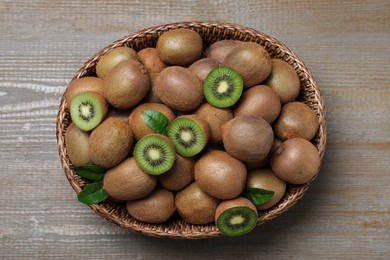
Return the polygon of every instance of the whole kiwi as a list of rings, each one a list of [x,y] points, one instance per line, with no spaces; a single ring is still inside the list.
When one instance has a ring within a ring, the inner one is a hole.
[[[159,56],[162,61],[170,65],[187,66],[194,62],[200,58],[202,54],[203,42],[201,37],[198,33],[193,30],[189,29],[176,29],[174,30],[166,31],[158,38],[156,47]]]
[[[195,114],[199,116],[205,120],[208,124],[210,128],[210,134],[211,132],[210,139],[211,143],[215,144],[219,144],[222,143],[221,128],[222,125],[226,123],[233,118],[233,112],[228,108],[219,108],[212,105],[206,102],[205,101],[195,112]]]
[[[265,120],[269,123],[272,124],[279,114],[281,109],[281,104],[279,98],[273,90],[269,87],[265,85],[257,85],[245,91],[237,104],[234,109],[234,115],[246,115],[263,118]]]
[[[243,190],[247,176],[247,171],[243,163],[226,152],[225,151],[211,150],[201,156],[195,164],[195,180],[203,191],[210,195],[219,199],[230,199],[238,196]]]
[[[133,131],[135,139],[138,140],[142,138],[144,136],[148,134],[155,133],[145,121],[142,111],[147,110],[155,110],[165,115],[170,122],[172,122],[176,117],[173,111],[169,107],[164,104],[154,103],[143,103],[134,108],[134,109],[129,116],[128,121]]]
[[[280,59],[271,59],[272,63],[272,70],[268,78],[264,82],[264,84],[272,88],[279,97],[282,104],[283,105],[289,102],[296,100],[299,94],[300,90],[300,81],[298,76],[293,67],[287,62]]]
[[[106,77],[107,73],[111,71],[116,65],[125,60],[133,59],[136,60],[138,59],[137,54],[134,50],[128,47],[122,46],[123,47],[118,47],[111,50],[104,54],[99,60],[96,65],[96,73],[99,78],[103,79]]]
[[[65,143],[69,159],[74,166],[80,166],[92,164],[89,154],[89,150],[88,146],[90,134],[87,132],[80,129],[72,123],[68,127],[65,136]]]
[[[194,182],[189,185],[177,193],[175,198],[175,202],[176,208],[181,217],[189,224],[199,225],[206,224],[210,223],[214,221],[215,212],[219,201],[218,199],[211,196],[204,192],[196,182]]]
[[[275,205],[283,198],[286,191],[286,182],[282,180],[275,176],[271,169],[267,167],[267,168],[258,169],[250,172],[248,174],[246,185],[247,188],[255,188],[262,189],[275,192],[274,193],[271,199],[264,203],[256,206],[257,209],[262,210],[269,209]]]
[[[206,52],[206,56],[207,58],[211,58],[216,60],[221,64],[223,63],[226,57],[230,52],[233,48],[242,43],[244,42],[237,40],[225,39],[227,40],[221,40],[214,43],[210,45]]]
[[[157,49],[155,48],[149,47],[139,51],[138,54],[139,59],[145,67],[149,74],[153,74],[161,72],[167,65],[159,58]]]
[[[93,163],[100,166],[105,168],[109,168],[113,167],[117,165],[126,158],[132,147],[133,141],[133,133],[129,124],[120,118],[116,117],[109,117],[93,130],[90,136],[89,145],[90,157]]]
[[[175,211],[175,203],[174,194],[170,191],[167,190],[160,187],[157,187],[154,191],[145,197],[135,200],[127,201],[126,208],[129,214],[136,219],[148,223],[161,223],[166,221],[172,216]]]
[[[283,106],[279,117],[274,124],[274,128],[275,134],[284,140],[296,137],[300,137],[310,141],[316,134],[319,127],[319,120],[316,114],[310,107],[305,104],[301,102],[296,101],[294,102],[289,102]]]
[[[183,111],[188,111],[192,110],[196,108],[202,103],[203,99],[203,88],[201,80],[197,77],[195,73],[191,71],[186,68],[178,66],[170,66],[161,71],[158,75],[155,82],[155,86],[157,93],[158,97],[167,105],[172,108],[176,110]]]
[[[245,89],[259,84],[268,77],[271,72],[272,64],[270,56],[266,50],[260,45],[256,43],[252,42],[246,42],[240,44],[231,50],[224,60],[223,65],[231,68],[240,74],[243,80],[244,85]]]
[[[145,197],[153,191],[156,186],[157,182],[157,178],[154,176],[146,173],[139,168],[134,158],[130,157],[121,162],[120,164],[113,168],[108,170],[105,175],[103,182],[103,189],[113,198],[117,200],[123,201],[134,200]]]
[[[150,86],[150,79],[149,75],[144,67],[140,61],[136,60],[125,60],[120,63],[116,66],[107,74],[105,78],[104,95],[110,104],[114,107],[121,109],[128,109],[134,106],[138,103],[145,97],[149,90]]]
[[[166,189],[176,191],[180,190],[186,186],[194,180],[194,169],[195,159],[192,157],[184,157],[176,153],[176,159],[171,169],[163,174],[158,176],[158,180],[161,185]]]
[[[97,92],[103,96],[104,82],[102,79],[95,77],[85,77],[81,78],[73,79],[69,84],[65,92],[65,98],[67,102],[67,106],[69,110],[70,108],[70,104],[72,99],[78,94],[82,92],[87,92],[92,91]]]
[[[302,138],[293,138],[285,141],[280,145],[272,155],[271,160],[271,166],[272,170],[276,176],[285,181],[294,184],[302,184],[311,180],[317,173],[320,167],[320,156],[316,147],[308,141]]]
[[[242,116],[240,115],[235,117],[222,126],[221,130],[222,134],[223,145],[228,153],[240,160],[248,162],[256,162],[265,159],[271,149],[274,138],[274,134],[272,128],[268,122],[261,118],[257,118],[252,116]]]
[[[204,81],[207,76],[210,72],[210,71],[219,66],[220,63],[216,60],[211,58],[204,58],[199,60],[198,60],[190,65],[188,68],[189,70],[194,72],[198,77],[200,79],[203,81]]]

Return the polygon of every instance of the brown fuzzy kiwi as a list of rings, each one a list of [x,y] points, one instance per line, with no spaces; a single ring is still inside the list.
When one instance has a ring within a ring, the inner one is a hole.
[[[154,176],[146,173],[139,168],[134,158],[132,157],[124,160],[120,164],[113,168],[107,171],[103,181],[103,189],[113,198],[117,200],[123,201],[134,200],[145,197],[149,194],[155,189],[157,182],[157,178]]]
[[[155,86],[155,81],[157,77],[158,74],[154,73],[155,74],[150,74],[150,78],[151,82],[148,94],[145,97],[142,102],[143,103],[163,103],[158,96],[157,93]]]
[[[269,87],[265,85],[257,85],[245,91],[237,104],[234,109],[234,115],[247,115],[256,117],[260,117],[267,121],[268,123],[272,124],[279,114],[281,109],[281,104],[279,98],[273,90]]]
[[[207,76],[210,72],[210,71],[219,66],[220,63],[216,60],[211,58],[204,58],[199,60],[198,60],[190,65],[188,68],[191,71],[195,73],[198,76],[199,80],[200,78],[203,82]]]
[[[292,66],[288,63],[280,59],[272,59],[272,70],[268,78],[264,82],[264,84],[272,88],[279,97],[281,101],[282,105],[283,105],[289,102],[295,101],[299,94],[300,90],[300,81],[298,76],[296,72]]]
[[[221,130],[221,126],[226,123],[233,118],[233,112],[228,108],[218,108],[206,102],[201,105],[195,112],[195,114],[199,116],[205,120],[208,124],[210,128],[210,134],[211,132],[210,139],[211,143],[216,144],[221,144],[222,142]]]
[[[131,216],[140,221],[148,223],[162,223],[168,220],[172,216],[176,209],[175,204],[174,194],[170,191],[167,190],[160,187],[157,187],[154,191],[145,197],[135,200],[127,201],[126,206],[127,211]]]
[[[221,130],[222,134],[223,144],[227,152],[233,156],[243,161],[250,162],[256,162],[265,159],[272,147],[274,136],[272,128],[268,122],[263,119],[250,116],[237,116],[222,126]]]
[[[255,162],[244,162],[245,166],[246,166],[248,171],[254,170],[257,169],[262,168],[270,164],[270,159],[272,155],[272,154],[276,149],[282,142],[279,138],[275,137],[274,136],[274,141],[271,149],[267,156],[263,159]]]
[[[156,48],[159,56],[162,61],[166,63],[171,65],[186,66],[191,64],[200,58],[202,54],[203,42],[201,37],[198,33],[193,30],[189,29],[177,29],[173,30],[167,31],[160,36],[157,42]]]
[[[216,60],[221,64],[223,63],[226,57],[234,47],[244,42],[237,40],[233,40],[227,39],[229,40],[221,40],[214,43],[207,49],[206,53],[206,57],[211,58]]]
[[[141,50],[138,52],[138,56],[141,62],[142,62],[149,74],[153,74],[161,72],[163,69],[167,67],[167,64],[166,64],[159,58],[157,49],[155,48],[150,47]]]
[[[196,74],[186,68],[177,66],[171,66],[166,68],[158,74],[155,83],[155,87],[159,98],[167,105],[172,108],[176,110],[183,111],[189,111],[195,109],[202,103],[203,99],[203,88],[201,80],[196,76]]]
[[[122,46],[124,47],[118,47],[111,50],[102,56],[99,60],[96,65],[96,73],[99,78],[104,79],[105,79],[106,76],[116,65],[125,60],[133,59],[134,60],[138,60],[137,53],[132,49],[128,47]]]
[[[318,118],[316,114],[310,107],[305,104],[301,102],[296,101],[294,102],[289,102],[283,106],[279,117],[274,124],[274,128],[275,134],[283,140],[290,139],[296,137],[300,137],[310,141],[316,134],[318,130],[319,126],[319,122]]]
[[[69,156],[69,159],[74,166],[80,166],[92,164],[89,154],[89,150],[88,145],[89,141],[90,133],[87,132],[80,129],[72,123],[68,127],[65,136],[65,143],[67,151],[67,155]]]
[[[126,158],[132,147],[133,141],[133,133],[129,124],[120,118],[114,117],[110,117],[105,120],[97,127],[92,131],[89,142],[89,146],[90,156],[93,163],[100,166],[105,168],[109,168],[113,167],[117,165]]]
[[[73,98],[78,94],[82,92],[88,92],[90,91],[97,92],[102,95],[103,95],[104,82],[102,79],[95,77],[82,77],[84,78],[80,78],[72,80],[69,84],[65,92],[65,98],[67,102],[67,106],[69,110],[70,108],[70,103]]]
[[[302,138],[292,138],[285,141],[280,145],[272,155],[271,160],[271,167],[275,175],[285,181],[294,184],[302,184],[311,180],[317,173],[320,167],[320,162],[321,162],[319,153],[316,147],[308,141]]]
[[[131,113],[128,119],[128,121],[133,131],[135,139],[137,140],[141,139],[144,135],[155,133],[147,124],[142,114],[142,111],[147,110],[155,110],[165,115],[169,121],[170,122],[172,122],[176,117],[173,111],[169,107],[164,104],[154,103],[144,103],[139,105],[131,112]]]
[[[106,75],[105,80],[104,95],[110,104],[114,107],[121,109],[128,109],[134,106],[138,103],[145,97],[149,90],[150,86],[150,79],[149,75],[143,65],[137,60],[125,60],[120,63],[116,66]]]
[[[255,207],[259,210],[265,210],[270,208],[277,204],[284,196],[286,189],[286,182],[280,179],[273,173],[271,169],[267,167],[268,168],[259,169],[249,172],[246,183],[246,188],[255,188],[262,189],[275,192],[271,199],[264,203]]]
[[[236,71],[240,74],[242,78],[244,83],[244,87],[247,88],[259,84],[268,77],[271,72],[272,66],[270,55],[268,53],[262,46],[256,43],[252,42],[247,42],[240,44],[230,51],[230,52],[226,57],[222,65],[229,67]]]
[[[194,180],[194,166],[195,162],[194,158],[190,158],[184,157],[176,153],[176,159],[171,169],[163,174],[158,176],[158,180],[161,185],[166,189],[176,191],[180,190],[186,186]]]
[[[194,182],[189,185],[177,193],[175,198],[175,202],[176,208],[178,212],[185,221],[190,224],[199,225],[208,224],[214,221],[215,213],[219,200],[209,195],[202,190],[196,182]]]
[[[215,150],[205,153],[195,164],[195,180],[203,191],[214,197],[221,199],[230,199],[238,196],[243,190],[247,176],[247,171],[243,163],[226,152]]]

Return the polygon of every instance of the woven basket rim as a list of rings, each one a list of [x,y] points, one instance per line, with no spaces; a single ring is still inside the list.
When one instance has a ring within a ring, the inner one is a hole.
[[[213,36],[218,33],[217,40],[221,40],[225,37],[247,41],[255,41],[273,53],[271,56],[280,58],[290,63],[297,72],[301,82],[301,91],[310,97],[302,101],[314,109],[318,116],[320,125],[314,143],[319,151],[321,163],[325,152],[326,140],[326,118],[324,101],[319,88],[310,71],[301,59],[291,50],[285,45],[271,36],[246,26],[218,21],[205,22],[201,21],[185,21],[149,27],[130,34],[115,41],[103,48],[82,65],[72,79],[79,78],[87,75],[88,71],[93,71],[94,66],[101,56],[110,50],[117,47],[124,46],[128,46],[135,49],[140,48],[145,48],[148,46],[138,46],[138,41],[144,44],[148,45],[149,38],[155,42],[155,38],[162,34],[164,31],[181,28],[188,28],[196,30],[202,35]],[[177,229],[173,229],[168,226],[160,225],[155,225],[139,222],[135,220],[130,216],[125,214],[114,215],[112,210],[100,204],[88,205],[95,213],[113,223],[126,229],[149,236],[173,238],[199,239],[220,236],[220,233],[214,224],[204,225],[190,225],[186,228],[184,224],[176,224]],[[67,111],[65,98],[63,94],[58,110],[56,129],[57,144],[62,167],[67,178],[70,184],[77,194],[81,191],[80,178],[72,171],[70,162],[66,152],[66,148],[64,137],[66,129],[70,122],[69,115]],[[300,185],[289,185],[289,194],[284,199],[271,209],[259,212],[258,224],[264,223],[278,216],[296,204],[304,194],[319,173],[318,173],[307,183]],[[210,30],[211,34],[207,34]]]

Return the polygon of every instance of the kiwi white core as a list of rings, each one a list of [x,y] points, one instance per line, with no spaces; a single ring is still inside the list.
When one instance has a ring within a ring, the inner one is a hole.
[[[188,142],[190,142],[191,141],[193,137],[192,136],[192,132],[188,131],[182,131],[180,135],[180,137],[183,141]]]
[[[157,149],[152,148],[152,150],[151,148],[148,152],[149,157],[153,160],[157,160],[161,158],[162,156],[161,151]]]
[[[88,118],[90,117],[93,111],[93,106],[92,108],[91,104],[87,103],[84,103],[80,105],[81,107],[80,106],[80,111],[83,117]]]
[[[226,93],[228,91],[229,87],[229,83],[225,80],[224,80],[220,82],[219,83],[219,84],[217,88],[217,92],[223,94],[221,93]]]
[[[230,222],[232,225],[240,224],[244,222],[245,220],[242,216],[238,215],[234,216],[230,219],[229,223]]]

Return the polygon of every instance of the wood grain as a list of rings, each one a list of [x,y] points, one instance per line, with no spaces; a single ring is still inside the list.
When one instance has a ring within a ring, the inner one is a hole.
[[[390,2],[385,0],[359,1],[270,1],[231,1],[225,0],[203,1],[96,1],[0,0],[0,129],[0,259],[7,259],[200,259],[260,259],[264,258],[289,259],[335,258],[340,259],[387,259],[390,254],[390,190],[387,186],[390,182],[390,55]],[[328,129],[328,145],[322,168],[318,177],[302,200],[290,210],[244,237],[236,238],[220,238],[195,241],[156,239],[126,231],[97,216],[86,206],[79,203],[65,177],[59,162],[55,134],[55,122],[59,103],[66,86],[79,67],[92,55],[116,39],[146,27],[173,22],[190,20],[223,21],[245,25],[273,36],[291,48],[308,65],[320,86],[326,102]]]

